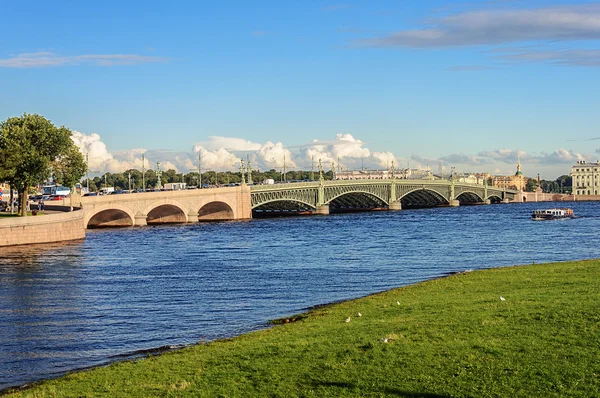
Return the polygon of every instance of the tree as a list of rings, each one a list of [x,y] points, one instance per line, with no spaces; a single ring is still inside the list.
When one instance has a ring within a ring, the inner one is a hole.
[[[19,192],[21,211],[21,215],[26,216],[26,208],[29,187],[40,183],[50,176],[51,164],[61,156],[67,156],[71,148],[76,147],[71,138],[71,131],[64,126],[56,127],[48,120],[38,114],[24,114],[23,116],[10,118],[0,124],[0,167],[1,173],[6,181]]]
[[[568,175],[562,175],[556,179],[556,181],[559,185],[561,188],[561,193],[564,192],[571,192],[572,184],[572,177]]]
[[[525,189],[526,192],[535,192],[538,186],[538,183],[536,179],[531,178],[527,180],[527,181]]]
[[[75,145],[71,145],[65,150],[63,154],[58,157],[52,164],[53,175],[56,182],[64,186],[68,187],[72,190],[76,183],[78,183],[85,174],[87,170],[87,166],[82,154]],[[72,199],[72,195],[70,195],[70,206],[72,212],[73,206]]]

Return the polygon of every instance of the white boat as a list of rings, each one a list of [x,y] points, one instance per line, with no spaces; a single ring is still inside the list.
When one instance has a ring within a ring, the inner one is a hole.
[[[531,216],[532,220],[546,220],[567,219],[573,218],[575,217],[572,209],[568,208],[553,208],[551,209],[542,209],[534,210]]]

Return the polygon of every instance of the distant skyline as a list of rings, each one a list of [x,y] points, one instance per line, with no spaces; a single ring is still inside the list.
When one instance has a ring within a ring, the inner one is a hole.
[[[440,161],[445,170],[514,174],[519,154],[524,175],[549,179],[568,173],[577,160],[596,161],[600,156],[600,1],[505,0],[400,2],[391,0],[334,2],[326,1],[287,2],[275,1],[179,1],[176,5],[158,1],[49,2],[33,0],[25,7],[17,2],[3,4],[0,49],[0,119],[35,112],[76,131],[75,141],[90,157],[91,172],[120,171],[141,165],[141,154],[146,153],[146,168],[158,161],[183,173],[197,167],[199,151],[205,169],[237,170],[240,158],[248,156],[256,169],[281,168],[285,154],[287,167],[309,169],[313,158],[323,160],[326,170],[339,161],[344,168],[385,168],[393,161],[397,167],[429,167],[436,172]]]

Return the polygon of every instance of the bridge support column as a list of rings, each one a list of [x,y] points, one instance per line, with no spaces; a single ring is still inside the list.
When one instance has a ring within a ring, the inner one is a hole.
[[[460,205],[460,204],[459,200],[454,199],[452,200],[451,200],[449,205],[452,207],[459,207]]]
[[[194,223],[199,222],[199,216],[197,212],[191,211],[187,216],[187,222],[190,223]]]
[[[400,201],[396,201],[391,203],[390,203],[388,207],[388,210],[393,211],[397,211],[402,210],[402,205]]]
[[[330,213],[329,205],[328,204],[324,204],[324,205],[317,206],[316,210],[314,213],[314,214],[321,215],[329,215]]]
[[[139,213],[135,215],[134,224],[134,226],[146,226],[147,224],[147,216],[140,213]]]
[[[483,202],[483,204],[487,205],[491,204],[491,200],[489,199],[485,199]]]
[[[511,202],[510,201],[508,198],[504,198],[502,201],[503,204],[507,204]]]

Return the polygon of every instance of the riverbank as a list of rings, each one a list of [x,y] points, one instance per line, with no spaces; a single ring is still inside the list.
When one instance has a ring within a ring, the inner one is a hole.
[[[458,396],[600,396],[600,316],[600,260],[587,261],[532,265],[463,273],[317,309],[289,319],[271,329],[195,346],[147,359],[117,363],[41,383],[14,396],[151,396],[161,395],[186,396],[423,396],[435,397]]]
[[[80,210],[70,211],[70,207],[60,206],[53,206],[47,205],[45,211],[35,215],[30,214],[26,217],[11,215],[0,217],[0,247],[39,244],[76,240],[85,238],[85,226],[83,221],[84,213]]]

